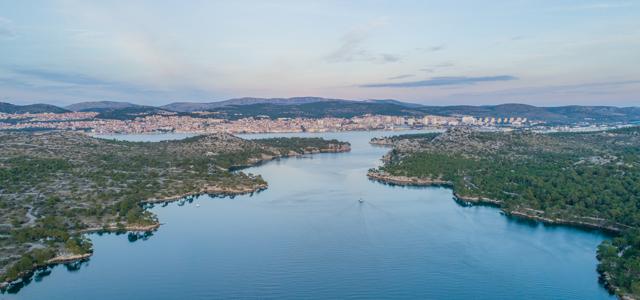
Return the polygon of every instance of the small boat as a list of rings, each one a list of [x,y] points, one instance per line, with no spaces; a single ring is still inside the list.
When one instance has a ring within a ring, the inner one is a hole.
[[[196,207],[200,207],[200,204],[196,204]]]
[[[360,203],[364,203],[364,201],[361,197],[358,201]]]

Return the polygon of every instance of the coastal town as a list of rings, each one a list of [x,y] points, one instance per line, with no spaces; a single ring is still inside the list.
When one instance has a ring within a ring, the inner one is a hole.
[[[12,114],[0,113],[0,130],[40,130],[47,129],[81,131],[85,131],[96,134],[132,134],[165,132],[188,133],[275,133],[298,132],[328,132],[374,130],[397,130],[452,127],[459,126],[497,127],[518,128],[533,125],[537,123],[521,117],[490,117],[478,118],[471,116],[443,116],[427,115],[422,117],[404,116],[366,115],[349,118],[280,118],[272,119],[267,116],[248,117],[235,120],[207,117],[206,113],[195,113],[188,115],[181,115],[174,113],[166,113],[142,116],[129,120],[95,118],[99,115],[95,112],[68,112],[64,113],[38,113]]]

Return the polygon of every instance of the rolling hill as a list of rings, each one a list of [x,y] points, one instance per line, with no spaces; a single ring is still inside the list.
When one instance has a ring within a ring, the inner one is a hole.
[[[64,108],[73,111],[87,111],[98,112],[128,108],[136,107],[140,107],[141,105],[134,104],[126,102],[108,101],[97,101],[93,102],[82,102],[69,105]]]
[[[190,102],[174,102],[160,107],[171,111],[182,112],[207,111],[222,107],[231,106],[239,106],[261,104],[284,105],[297,105],[321,102],[355,102],[352,100],[332,99],[317,97],[304,97],[282,98],[259,98],[246,97],[242,98],[237,98],[226,100],[206,103]]]
[[[3,113],[15,114],[16,113],[20,114],[25,113],[61,113],[68,112],[70,111],[53,105],[45,104],[18,105],[10,104],[11,103],[0,102],[0,112]]]
[[[388,103],[376,103],[357,101],[322,101],[290,105],[282,104],[262,103],[243,105],[230,105],[217,108],[212,110],[229,119],[235,119],[247,117],[264,116],[268,116],[272,118],[319,118],[330,117],[349,118],[366,114],[393,115],[399,116],[404,115],[413,115],[417,116],[425,114],[418,110],[396,104]]]

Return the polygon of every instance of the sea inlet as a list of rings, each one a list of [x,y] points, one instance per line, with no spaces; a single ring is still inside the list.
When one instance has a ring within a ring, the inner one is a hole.
[[[66,266],[60,265],[40,274],[16,293],[0,293],[0,299],[116,299],[315,298],[496,299],[613,299],[598,281],[596,247],[607,235],[563,226],[550,226],[506,217],[495,207],[464,205],[453,200],[452,190],[444,187],[411,188],[385,185],[367,179],[366,170],[379,165],[381,156],[390,149],[368,145],[371,137],[398,134],[389,132],[350,132],[344,133],[256,135],[243,136],[249,138],[272,136],[317,136],[348,141],[353,145],[350,153],[320,154],[274,161],[242,171],[262,175],[269,183],[269,189],[256,194],[222,198],[205,195],[151,208],[163,224],[154,234],[91,234],[95,252],[89,261]],[[117,136],[129,140],[155,140],[184,137],[168,135]]]

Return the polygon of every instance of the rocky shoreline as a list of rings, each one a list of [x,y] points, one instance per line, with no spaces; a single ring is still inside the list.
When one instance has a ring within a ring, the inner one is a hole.
[[[630,295],[624,294],[621,289],[611,284],[611,278],[610,274],[606,272],[602,272],[598,271],[599,275],[600,275],[599,280],[608,291],[616,295],[619,299],[626,300],[635,300],[638,299]]]
[[[91,253],[84,253],[86,254],[66,255],[60,255],[53,258],[47,261],[47,265],[51,265],[63,263],[69,263],[78,261],[83,260],[88,258],[93,254]]]
[[[284,158],[288,158],[299,157],[306,155],[316,154],[323,153],[339,153],[350,152],[351,150],[350,144],[346,143],[338,146],[332,144],[327,148],[307,148],[301,152],[291,151],[285,154],[277,155],[269,156],[271,155],[264,155],[260,158],[255,158],[249,159],[248,163],[244,165],[235,165],[230,167],[229,170],[233,171],[251,167],[255,167],[273,160]]]
[[[393,146],[393,140],[389,138],[385,137],[379,137],[381,138],[375,137],[371,139],[369,143],[372,145],[381,146]]]
[[[46,263],[38,265],[34,265],[32,269],[19,274],[15,280],[10,281],[0,282],[0,290],[4,290],[13,284],[26,276],[30,276],[35,271],[40,268],[61,264],[67,264],[87,260],[93,255],[93,251],[88,253],[78,254],[60,254],[46,261]],[[106,232],[116,232],[120,231],[131,232],[148,232],[153,231],[160,227],[161,223],[160,222],[147,225],[124,225],[124,227],[118,226],[118,224],[111,224],[107,226],[99,227],[92,227],[80,230],[75,233],[80,234]]]
[[[453,192],[454,197],[459,200],[469,203],[476,204],[485,204],[493,206],[499,206],[503,203],[501,200],[497,200],[484,197],[478,197],[461,195],[455,192]]]
[[[213,186],[208,186],[196,192],[191,192],[165,198],[142,200],[140,204],[149,203],[160,203],[177,201],[185,197],[205,194],[228,195],[236,195],[247,194],[266,189],[267,183],[249,187],[234,188]],[[81,234],[104,232],[117,232],[121,231],[128,232],[149,232],[157,230],[162,224],[157,222],[149,225],[124,224],[124,226],[112,223],[106,226],[101,226],[91,227],[77,231],[76,233]],[[2,282],[0,284],[0,289],[5,289],[10,286],[15,282],[26,276],[33,273],[37,269],[58,264],[64,264],[82,261],[91,257],[93,252],[74,255],[59,255],[49,260],[44,265],[34,265],[32,270],[22,273],[15,280]]]
[[[197,191],[193,192],[189,192],[177,195],[160,198],[143,200],[141,203],[160,203],[177,201],[183,198],[191,196],[195,196],[207,194],[224,196],[228,196],[248,194],[255,192],[264,190],[268,188],[268,183],[258,184],[254,186],[230,187],[222,187],[214,185],[212,186],[206,186]]]
[[[372,180],[378,181],[384,183],[402,186],[452,186],[452,182],[438,179],[426,178],[420,178],[404,176],[393,175],[383,172],[375,171],[371,170],[367,173],[367,177]]]
[[[484,204],[498,207],[507,215],[513,217],[540,222],[545,224],[556,225],[561,225],[592,230],[600,230],[607,233],[616,235],[621,233],[630,227],[621,224],[612,224],[603,219],[584,217],[579,217],[584,220],[572,220],[557,218],[552,218],[541,216],[545,212],[531,209],[513,210],[507,210],[501,207],[504,201],[484,197],[466,196],[454,192],[453,194],[456,199],[472,204]],[[382,183],[403,186],[447,186],[453,188],[453,183],[448,181],[428,178],[420,178],[404,176],[397,176],[375,170],[370,170],[367,174],[368,178]],[[600,277],[606,289],[617,295],[622,299],[632,300],[636,298],[621,294],[620,289],[610,283],[609,275],[601,272]]]
[[[195,192],[189,192],[177,195],[154,199],[149,199],[141,201],[141,203],[160,203],[176,201],[189,196],[195,196],[207,194],[226,196],[230,196],[248,194],[268,189],[268,183],[263,183],[252,186],[221,187],[216,185],[206,186]],[[323,153],[339,153],[352,151],[349,144],[343,144],[339,146],[332,145],[328,148],[312,149],[306,149],[302,152],[291,151],[285,155],[265,156],[259,159],[251,159],[247,165],[232,166],[229,170],[238,170],[263,164],[276,159],[285,158],[297,157],[305,155]]]
[[[621,224],[612,224],[603,219],[584,217],[579,217],[584,220],[574,220],[546,217],[542,215],[544,212],[531,209],[513,210],[507,210],[502,208],[503,212],[510,216],[537,221],[547,224],[558,225],[564,225],[589,229],[601,230],[613,234],[618,234],[629,227]],[[445,180],[392,175],[384,172],[374,171],[370,170],[366,175],[370,179],[384,183],[402,186],[446,186],[453,187],[453,183]],[[484,204],[501,207],[503,201],[484,197],[468,196],[459,194],[455,192],[453,194],[456,199],[473,204]]]
[[[9,282],[5,281],[0,283],[0,290],[4,290],[8,288],[17,282],[28,276],[31,276],[36,270],[47,267],[55,265],[60,264],[72,263],[85,260],[91,257],[93,253],[91,251],[90,253],[78,254],[62,254],[52,258],[48,260],[42,264],[34,265],[32,269],[28,271],[25,271],[18,275],[18,278],[14,280]]]
[[[126,232],[148,232],[153,231],[160,227],[161,223],[157,222],[152,224],[146,225],[125,225],[122,227],[118,226],[118,224],[111,224],[107,226],[99,227],[91,227],[86,229],[80,230],[77,233],[83,234],[88,233],[111,232],[125,231]]]
[[[563,225],[581,228],[586,229],[596,230],[600,230],[614,235],[622,233],[628,226],[620,224],[613,224],[607,223],[604,219],[600,222],[593,222],[576,220],[557,218],[552,218],[548,217],[540,216],[534,213],[529,213],[517,210],[510,211],[502,210],[506,213],[511,216],[532,220],[538,221],[546,224],[557,225]],[[587,219],[583,217],[582,219]]]

